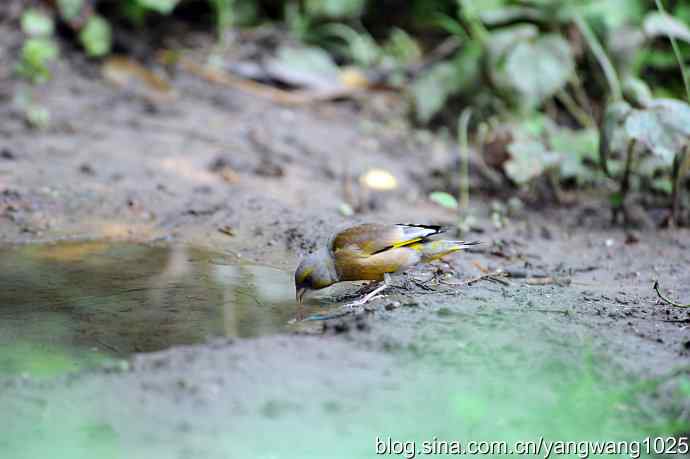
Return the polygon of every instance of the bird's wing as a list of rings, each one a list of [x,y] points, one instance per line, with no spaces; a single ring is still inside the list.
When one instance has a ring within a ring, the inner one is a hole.
[[[390,249],[409,245],[418,242],[444,231],[440,226],[404,224],[389,225],[385,224],[363,224],[340,231],[332,239],[331,248],[334,253],[343,250],[358,252],[361,256],[368,256],[380,253]]]

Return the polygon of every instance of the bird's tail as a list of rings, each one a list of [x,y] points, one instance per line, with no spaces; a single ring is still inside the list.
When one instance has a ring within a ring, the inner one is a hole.
[[[464,241],[438,240],[425,243],[421,246],[422,257],[425,262],[428,262],[442,257],[449,254],[481,243],[477,241],[468,242]]]

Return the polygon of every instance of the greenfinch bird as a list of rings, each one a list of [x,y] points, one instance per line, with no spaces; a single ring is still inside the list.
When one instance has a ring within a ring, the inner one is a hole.
[[[417,264],[429,262],[478,243],[474,242],[443,240],[434,240],[430,238],[443,232],[443,228],[439,226],[408,224],[360,224],[335,233],[330,238],[326,246],[304,257],[295,271],[296,300],[301,304],[307,292],[324,288],[339,282],[367,280],[382,281],[391,273],[395,273]]]

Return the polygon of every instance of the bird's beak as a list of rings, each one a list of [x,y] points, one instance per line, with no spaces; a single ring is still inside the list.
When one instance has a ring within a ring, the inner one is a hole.
[[[303,300],[307,289],[305,288],[300,288],[296,290],[296,301],[301,304],[303,303]]]

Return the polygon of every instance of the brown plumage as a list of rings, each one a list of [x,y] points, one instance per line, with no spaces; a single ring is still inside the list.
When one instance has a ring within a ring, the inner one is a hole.
[[[401,271],[419,262],[428,262],[476,243],[466,243],[462,241],[432,240],[430,238],[444,232],[440,226],[401,224],[392,225],[382,224],[362,224],[337,232],[331,237],[327,246],[309,255],[302,260],[295,273],[295,280],[297,299],[300,300],[306,291],[324,288],[337,282],[346,281],[368,280],[379,281],[384,280],[385,274]]]

